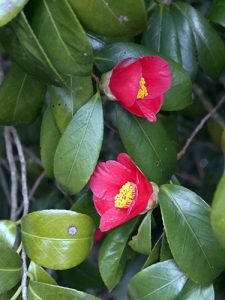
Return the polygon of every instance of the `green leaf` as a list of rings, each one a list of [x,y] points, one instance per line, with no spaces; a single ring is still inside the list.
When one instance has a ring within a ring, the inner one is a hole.
[[[88,77],[71,77],[70,84],[70,88],[66,89],[58,87],[51,86],[50,89],[51,107],[54,118],[59,129],[62,134],[63,132],[77,110],[82,107],[93,94],[93,86],[92,81],[90,76]]]
[[[98,227],[100,222],[100,217],[97,212],[94,206],[94,205],[91,193],[86,193],[76,200],[76,202],[72,205],[71,210],[76,212],[81,213],[88,215],[94,220],[96,227]]]
[[[196,56],[196,48],[192,31],[191,27],[187,20],[181,16],[173,6],[160,5],[155,8],[152,14],[149,19],[149,26],[148,30],[144,33],[142,41],[144,45],[156,51],[164,54],[171,58],[175,61],[181,64],[184,68],[190,75],[193,79],[197,74],[198,68],[198,64]]]
[[[201,286],[194,283],[190,280],[188,280],[185,285],[181,292],[177,297],[176,300],[197,300],[195,299],[202,300],[214,300],[215,298],[214,290],[213,285],[207,286]]]
[[[123,0],[119,1],[109,0],[105,1],[99,0],[84,0],[80,1],[74,0],[68,0],[83,25],[88,31],[102,35],[112,36],[135,35],[145,30],[147,25],[146,18],[146,12],[144,2],[143,0]]]
[[[27,18],[23,12],[21,12],[20,15],[7,25],[0,29],[0,34],[1,42],[6,51],[11,57],[27,74],[31,75],[36,78],[45,83],[47,82],[62,86],[67,87],[65,80],[57,70],[53,64],[40,44],[37,38],[28,22]]]
[[[221,245],[225,248],[225,205],[224,201],[225,189],[225,173],[221,178],[215,192],[212,204],[211,215],[211,222],[213,230],[217,238]]]
[[[28,269],[28,273],[32,276],[32,280],[35,281],[41,282],[43,283],[47,283],[53,285],[57,285],[56,281],[55,281],[51,275],[40,266],[31,261],[31,262]]]
[[[121,139],[126,150],[149,180],[156,182],[158,184],[165,183],[171,177],[175,170],[176,164],[176,151],[160,120],[154,123],[150,123],[144,119],[136,117],[127,112],[118,105],[117,106],[117,123]]]
[[[25,73],[21,69],[14,65],[9,71],[6,76],[0,88],[0,125],[20,125],[29,124],[33,122],[36,118],[40,112],[44,99],[46,91],[46,87],[38,81],[34,79]]]
[[[29,258],[36,263],[47,268],[61,270],[71,268],[81,263],[88,255],[93,243],[93,236],[95,229],[92,219],[86,215],[64,210],[41,210],[43,211],[33,212],[22,218],[21,224],[22,226],[22,239],[25,250]]]
[[[160,188],[159,197],[159,201],[167,238],[169,243],[170,249],[177,264],[187,275],[193,282],[204,285],[211,283],[214,279],[225,267],[225,262],[224,251],[216,240],[213,234],[210,222],[209,211],[209,207],[199,196],[185,188],[175,185],[164,185]]]
[[[137,224],[138,218],[136,218],[116,228],[115,228],[109,232],[101,245],[99,252],[99,267],[100,273],[105,284],[110,291],[117,285],[121,278],[123,273],[126,262],[126,255],[127,243],[132,232]]]
[[[0,26],[2,26],[6,24],[12,20],[23,8],[28,1],[29,0],[11,0],[9,3],[9,0],[1,0],[0,7]]]
[[[1,252],[0,259],[0,294],[10,290],[11,289],[18,283],[21,277],[22,267],[22,261],[20,256],[15,252],[6,244],[4,243],[0,243],[0,254]]]
[[[144,218],[139,227],[137,235],[133,236],[131,241],[129,241],[129,246],[135,251],[139,253],[141,253],[145,255],[149,255],[151,251],[151,221],[152,211],[149,211]]]
[[[209,23],[198,11],[188,4],[179,2],[174,4],[174,7],[181,16],[187,20],[191,28],[193,33],[198,55],[198,60],[200,65],[207,74],[212,77],[218,77],[223,70],[225,66],[225,48],[223,40],[220,37],[217,32],[213,29]]]
[[[191,80],[187,72],[178,64],[169,58],[164,55],[160,54],[141,45],[133,43],[128,43],[123,42],[119,43],[108,45],[101,50],[96,52],[95,63],[98,69],[102,72],[106,72],[110,70],[120,61],[126,58],[131,57],[136,57],[136,58],[148,55],[160,55],[169,63],[172,74],[172,83],[170,88],[166,94],[165,92],[164,103],[161,109],[171,111],[176,110],[174,111],[180,110],[184,108],[192,103],[192,87]]]
[[[100,300],[100,298],[98,298],[86,293],[72,289],[62,287],[34,281],[31,281],[29,285],[28,292],[28,300],[46,299],[51,300],[60,300],[64,299],[69,300],[81,300],[79,299],[86,300]]]
[[[91,45],[90,45],[86,34],[79,22],[75,14],[66,0],[62,0],[55,2],[55,0],[42,0],[38,1],[34,0],[29,2],[28,9],[30,6],[28,17],[30,24],[40,43],[50,59],[54,63],[56,68],[61,74],[68,75],[68,74],[81,76],[90,75],[92,68],[93,58]]]
[[[98,92],[82,107],[77,112],[65,130],[60,140],[56,150],[54,161],[54,174],[56,179],[65,190],[72,194],[78,193],[85,185],[93,172],[97,162],[101,148],[103,136],[103,117],[101,100]]]
[[[5,243],[3,244],[7,244],[9,247],[13,247],[15,243],[17,234],[17,230],[16,223],[13,222],[9,220],[0,220],[0,244]]]
[[[166,235],[167,234],[163,233],[162,238],[162,242],[160,252],[160,261],[164,261],[166,260],[173,259],[173,257],[170,250]]]
[[[224,0],[214,0],[213,3],[209,16],[211,21],[218,23],[223,26],[225,27],[225,4]]]
[[[53,164],[55,151],[61,136],[56,124],[49,105],[45,111],[44,115],[43,116],[41,127],[40,138],[40,151],[42,163],[45,170],[48,174],[48,175],[53,177]]]
[[[142,268],[143,269],[155,263],[159,260],[160,256],[160,252],[162,241],[162,235],[157,241],[154,246],[147,259],[144,264]]]
[[[132,300],[139,300],[143,299],[148,300],[160,300],[158,299],[174,300],[176,296],[180,293],[187,280],[185,274],[178,268],[173,260],[169,260],[167,261],[158,263],[147,268],[136,274],[132,279],[129,285],[129,294]]]

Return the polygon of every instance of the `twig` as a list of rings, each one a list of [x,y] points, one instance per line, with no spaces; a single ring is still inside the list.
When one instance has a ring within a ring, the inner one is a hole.
[[[223,96],[214,108],[203,118],[199,124],[194,130],[190,136],[187,140],[185,144],[182,149],[177,155],[178,160],[181,159],[186,152],[188,147],[189,147],[195,137],[198,133],[203,127],[208,120],[209,119],[210,119],[215,112],[220,108],[225,101],[225,96]]]
[[[13,153],[13,149],[11,139],[11,127],[6,126],[4,129],[4,135],[6,147],[6,152],[7,158],[9,165],[10,174],[11,182],[11,207],[10,218],[12,221],[16,221],[16,213],[18,204],[17,193],[18,188],[17,183],[17,171],[14,157]]]
[[[99,77],[93,73],[92,72],[91,77],[97,82],[95,83],[99,83]]]
[[[29,209],[29,199],[28,195],[27,178],[26,162],[24,154],[22,145],[18,135],[16,129],[12,127],[11,129],[17,149],[21,168],[21,180],[22,186],[23,206],[23,216],[24,216],[28,213]],[[22,298],[23,300],[27,300],[27,277],[26,273],[27,271],[26,258],[26,254],[24,249],[23,247],[21,256],[22,258],[22,280],[21,284],[22,290]]]
[[[48,174],[44,171],[45,172],[42,172],[36,180],[33,186],[30,191],[29,195],[29,199],[32,199],[35,193],[42,181],[47,175]]]

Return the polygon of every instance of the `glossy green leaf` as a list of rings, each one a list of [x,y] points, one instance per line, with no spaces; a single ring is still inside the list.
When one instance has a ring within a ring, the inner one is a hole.
[[[146,14],[144,2],[143,0],[122,0],[118,1],[112,0],[103,1],[99,0],[84,0],[80,1],[74,0],[68,0],[83,25],[88,31],[102,35],[112,36],[135,35],[145,30],[147,24],[146,19]]]
[[[47,283],[53,285],[57,285],[57,284],[53,277],[46,271],[40,266],[31,261],[31,262],[28,269],[28,273],[31,278],[32,276],[32,280],[35,281],[41,282],[43,283]]]
[[[14,65],[9,71],[6,76],[0,88],[0,125],[9,125],[28,124],[33,122],[36,118],[40,112],[44,99],[46,91],[46,86],[34,79],[25,73],[21,69]]]
[[[173,257],[169,247],[168,241],[166,236],[165,233],[162,236],[162,242],[160,252],[160,261],[164,261],[166,260],[173,259]]]
[[[29,285],[28,292],[28,300],[46,299],[51,300],[64,300],[62,299],[71,300],[100,300],[100,298],[98,298],[86,293],[72,289],[62,287],[34,281],[31,281]]]
[[[198,60],[200,65],[207,74],[212,77],[217,77],[223,70],[225,66],[225,48],[223,40],[220,37],[217,32],[213,29],[209,23],[198,11],[188,4],[184,3],[178,3],[180,2],[174,4],[174,7],[181,16],[187,20],[191,28],[193,33],[198,55]]]
[[[154,123],[150,123],[146,120],[135,116],[127,112],[118,105],[117,108],[117,123],[121,139],[126,150],[147,177],[158,184],[165,183],[172,175],[176,166],[176,152],[167,133],[159,120]]]
[[[28,1],[29,0],[1,0],[0,3],[0,26],[2,26],[6,24],[12,20],[23,8]]]
[[[46,110],[43,116],[41,127],[40,138],[40,151],[42,163],[45,170],[48,174],[48,175],[53,176],[53,168],[54,154],[56,150],[56,148],[60,139],[61,135],[58,129],[53,116],[52,113],[50,105],[49,105]]]
[[[225,27],[225,4],[224,0],[214,0],[213,3],[210,13],[210,20],[212,20],[212,21],[220,24],[221,25]]]
[[[98,92],[76,113],[64,132],[57,147],[54,160],[54,174],[56,179],[65,190],[72,194],[78,193],[85,185],[88,181],[96,165],[99,155],[103,137],[103,117],[101,100]]]
[[[225,175],[223,175],[217,187],[216,191],[214,195],[211,212],[211,222],[213,230],[218,240],[225,249],[225,197],[224,199],[225,191]]]
[[[185,285],[181,292],[177,297],[175,300],[214,300],[215,298],[214,290],[213,285],[207,286],[201,286],[194,283],[190,280],[188,280]]]
[[[145,255],[149,255],[151,251],[151,221],[152,211],[149,211],[139,226],[137,235],[133,236],[131,241],[129,241],[129,245],[133,250],[137,252]]]
[[[162,243],[162,235],[157,241],[152,249],[152,250],[149,255],[142,268],[143,269],[155,263],[159,260],[160,256],[160,251]]]
[[[113,229],[109,232],[101,245],[99,252],[99,267],[100,273],[105,284],[110,291],[117,285],[121,278],[123,273],[126,261],[126,255],[127,243],[131,234],[135,227],[137,223],[138,219],[136,218],[118,227]]]
[[[190,74],[192,78],[195,78],[198,70],[198,64],[196,54],[196,48],[192,31],[191,27],[187,20],[181,16],[173,6],[160,5],[155,8],[152,14],[149,19],[149,26],[148,30],[144,33],[142,41],[144,45],[156,51],[164,54],[171,58],[175,61],[183,65],[184,69]]]
[[[92,200],[93,196],[92,197],[91,193],[86,193],[76,200],[76,202],[72,205],[71,210],[76,212],[81,213],[88,215],[94,220],[96,227],[98,227],[100,222],[100,217],[97,212],[94,206],[93,199]]]
[[[13,247],[15,243],[17,234],[17,228],[16,223],[12,222],[14,221],[6,220],[0,220],[0,244],[5,243],[3,244],[7,244],[9,247]]]
[[[209,209],[208,205],[196,194],[189,190],[180,186],[174,185],[164,185],[160,188],[159,197],[159,201],[166,233],[170,248],[174,258],[179,267],[186,273],[191,280],[199,284],[210,284],[217,275],[225,268],[225,260],[224,251],[216,240],[212,231],[210,222]]]
[[[143,299],[148,300],[160,300],[158,299],[174,300],[176,296],[180,293],[187,280],[185,275],[177,266],[173,260],[167,260],[167,261],[155,264],[143,270],[135,275],[132,279],[129,285],[129,294],[132,300],[139,300]]]
[[[92,82],[91,77],[71,77],[70,84],[70,88],[66,89],[58,87],[51,86],[50,89],[51,106],[52,112],[54,116],[55,121],[62,134],[68,124],[71,120],[75,112],[90,99],[93,94],[93,86]]]
[[[25,250],[29,258],[36,263],[47,268],[61,270],[71,268],[81,263],[88,255],[93,243],[93,236],[95,228],[94,224],[91,218],[86,215],[64,210],[41,210],[43,211],[33,212],[22,218],[21,224],[22,226],[22,239]]]
[[[190,78],[187,72],[178,64],[169,58],[164,55],[160,54],[165,60],[169,63],[172,74],[172,83],[170,88],[166,94],[165,92],[164,103],[161,109],[171,111],[176,110],[174,111],[180,110],[184,108],[192,103],[192,86]],[[136,58],[148,55],[160,55],[155,51],[151,50],[141,45],[133,43],[128,43],[123,42],[119,43],[108,45],[101,50],[96,52],[95,59],[95,63],[99,70],[104,73],[110,70],[120,61],[126,58],[131,57],[136,57]]]
[[[0,245],[0,294],[10,290],[11,289],[18,283],[21,277],[22,267],[22,261],[20,256],[6,244],[1,242]]]
[[[67,87],[65,80],[57,70],[53,64],[40,44],[37,38],[28,22],[27,18],[23,12],[21,12],[20,15],[11,22],[5,26],[0,29],[0,36],[1,42],[3,46],[7,52],[11,57],[26,73],[31,75],[37,78],[45,83],[51,83],[62,86]]]
[[[90,74],[92,70],[92,62],[93,60],[92,49],[90,45],[86,34],[80,24],[75,14],[66,0],[62,0],[55,2],[55,0],[30,0],[28,7],[30,10],[28,16],[30,24],[40,43],[50,59],[54,64],[56,68],[61,74],[68,75],[68,74],[85,76]]]

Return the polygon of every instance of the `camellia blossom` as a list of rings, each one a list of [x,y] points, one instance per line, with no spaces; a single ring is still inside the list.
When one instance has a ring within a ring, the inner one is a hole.
[[[128,58],[123,60],[114,67],[110,72],[103,74],[101,82],[101,87],[110,100],[118,100],[124,108],[133,114],[147,119],[151,122],[156,122],[156,115],[159,111],[163,103],[164,98],[164,94],[170,87],[172,79],[171,71],[167,62],[159,56],[145,56],[140,58]]]
[[[148,181],[144,175],[127,154],[123,153],[118,156],[116,161],[110,160],[104,163],[102,162],[98,164],[90,180],[90,187],[93,193],[93,199],[96,210],[101,216],[100,227],[99,227],[102,232],[107,231],[147,211],[151,208],[155,207],[156,203],[156,194],[154,191],[154,184]]]

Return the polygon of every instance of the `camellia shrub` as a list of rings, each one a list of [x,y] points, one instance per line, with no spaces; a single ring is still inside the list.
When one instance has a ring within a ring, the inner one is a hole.
[[[225,139],[225,0],[219,0],[103,0],[0,0],[0,40],[1,46],[0,75],[0,207],[0,300],[49,300],[95,300],[220,300],[225,299],[225,186],[224,163]]]

